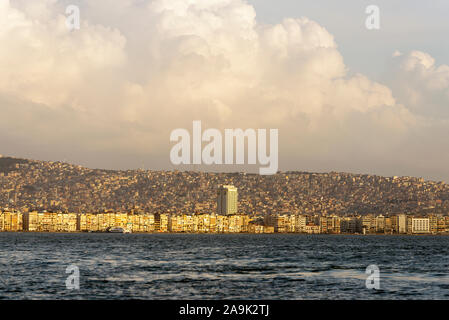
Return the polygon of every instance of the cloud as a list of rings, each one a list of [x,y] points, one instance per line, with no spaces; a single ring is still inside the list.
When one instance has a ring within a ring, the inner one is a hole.
[[[392,55],[392,57],[399,57],[403,55],[400,51],[397,50],[396,49]]]
[[[427,53],[420,51],[413,51],[408,54],[400,57],[394,73],[394,79],[391,85],[394,89],[396,95],[410,110],[419,115],[436,119],[449,118],[449,65],[443,65],[437,66],[433,57]]]
[[[76,108],[91,108],[97,99],[92,92],[87,98],[86,94],[90,93],[91,81],[98,81],[95,96],[101,95],[102,87],[109,81],[106,77],[110,70],[122,66],[126,59],[126,54],[124,50],[126,39],[116,30],[99,25],[91,25],[85,20],[80,32],[71,32],[66,28],[64,12],[50,12],[56,1],[47,1],[37,4],[28,2],[27,10],[21,11],[13,7],[8,0],[0,0],[0,20],[2,24],[0,31],[0,45],[2,49],[0,53],[0,90],[5,94],[11,94],[34,103],[44,104],[50,108],[59,108],[66,104]]]
[[[282,169],[315,170],[339,170],[387,173],[402,166],[398,149],[420,126],[418,122],[422,99],[433,96],[434,92],[447,93],[447,66],[435,67],[433,59],[424,53],[413,53],[406,56],[395,55],[395,59],[402,59],[397,74],[399,84],[409,74],[417,81],[392,88],[401,90],[401,95],[361,74],[350,73],[331,33],[317,23],[305,17],[294,19],[287,18],[274,26],[257,22],[255,8],[242,0],[227,0],[81,1],[81,29],[72,33],[65,28],[65,9],[61,3],[53,0],[36,2],[0,0],[0,107],[0,128],[10,140],[4,144],[6,151],[13,153],[19,140],[29,147],[45,141],[45,150],[35,150],[26,155],[37,158],[73,156],[72,160],[89,166],[131,168],[145,162],[156,168],[169,168],[170,131],[177,128],[190,128],[193,120],[202,120],[204,127],[225,128],[280,128],[280,160]],[[386,154],[396,157],[398,163],[391,166]],[[424,91],[417,84],[426,79]]]

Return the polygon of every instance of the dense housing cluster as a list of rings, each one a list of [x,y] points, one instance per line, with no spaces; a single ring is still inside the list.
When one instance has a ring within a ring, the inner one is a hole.
[[[60,162],[47,162],[8,158],[0,158],[0,207],[5,208],[1,218],[2,230],[15,229],[23,230],[28,217],[38,214],[36,230],[49,231],[45,225],[55,225],[51,231],[101,231],[107,226],[125,226],[139,232],[239,232],[364,233],[416,233],[418,221],[413,229],[415,219],[427,225],[430,233],[448,232],[449,186],[443,182],[426,181],[422,178],[404,177],[387,177],[342,173],[283,172],[270,176],[262,176],[257,174],[135,170],[119,171],[91,169]],[[234,185],[238,191],[238,213],[231,215],[217,215],[217,188],[221,185]],[[406,229],[400,230],[399,218]],[[157,221],[156,217],[163,217],[163,223]]]

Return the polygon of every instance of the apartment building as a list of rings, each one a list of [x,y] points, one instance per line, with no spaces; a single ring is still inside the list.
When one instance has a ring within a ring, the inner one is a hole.
[[[9,232],[13,232],[22,231],[23,229],[23,217],[21,213],[15,212],[6,211],[4,212],[0,212],[0,231]]]
[[[411,219],[412,223],[412,233],[418,234],[425,233],[430,233],[430,219],[428,218],[413,218]]]

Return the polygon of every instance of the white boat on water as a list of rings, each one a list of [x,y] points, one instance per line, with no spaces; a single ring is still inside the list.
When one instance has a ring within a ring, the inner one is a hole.
[[[113,228],[109,228],[108,227],[107,232],[112,233],[130,233],[132,232],[128,229],[127,229],[120,227],[111,227]]]

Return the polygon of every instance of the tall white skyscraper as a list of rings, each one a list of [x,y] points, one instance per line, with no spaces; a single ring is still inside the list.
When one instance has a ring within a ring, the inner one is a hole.
[[[217,214],[222,215],[231,215],[237,213],[237,207],[238,195],[237,188],[233,186],[229,185],[223,185],[218,188],[217,195]]]

